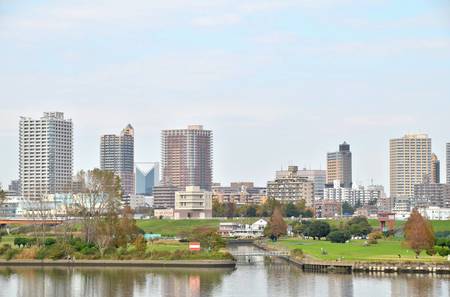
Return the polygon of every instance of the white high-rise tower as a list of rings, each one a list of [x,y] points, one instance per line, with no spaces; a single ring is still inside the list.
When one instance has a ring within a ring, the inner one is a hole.
[[[20,124],[19,155],[19,171],[21,187],[21,192],[24,198],[28,200],[33,200],[40,199],[42,195],[66,192],[70,190],[73,171],[73,125],[71,119],[65,119],[63,112],[45,112],[43,116],[39,119],[34,119],[26,117],[21,117]]]

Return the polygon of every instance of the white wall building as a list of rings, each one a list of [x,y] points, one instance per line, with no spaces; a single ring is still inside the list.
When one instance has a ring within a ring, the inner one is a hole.
[[[174,217],[175,219],[194,218],[198,218],[202,219],[207,218],[212,218],[212,193],[208,191],[203,190],[198,186],[188,186],[185,191],[180,191],[175,193],[175,202]]]
[[[65,119],[63,112],[45,112],[43,116],[39,119],[34,119],[27,117],[21,117],[20,121],[19,156],[19,172],[21,187],[21,193],[24,198],[28,200],[36,200],[41,199],[43,195],[66,192],[70,189],[73,175],[73,125],[71,119]]]
[[[450,220],[450,208],[432,207],[428,207],[426,208],[419,208],[418,210],[421,215],[425,217],[429,220]]]

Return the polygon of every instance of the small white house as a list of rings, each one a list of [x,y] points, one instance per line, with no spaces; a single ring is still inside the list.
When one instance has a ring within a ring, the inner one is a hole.
[[[249,238],[253,238],[262,237],[264,234],[264,230],[268,223],[265,219],[260,219],[251,225],[247,224],[243,224],[231,222],[226,222],[220,223],[219,232],[222,236],[227,237]]]

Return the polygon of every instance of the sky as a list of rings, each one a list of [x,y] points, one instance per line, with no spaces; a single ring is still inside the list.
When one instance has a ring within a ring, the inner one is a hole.
[[[412,132],[428,133],[433,141],[433,150],[445,164],[445,143],[450,141],[450,2],[446,0],[419,0],[399,1],[377,0],[220,0],[50,1],[0,0],[0,182],[5,186],[18,177],[18,125],[20,116],[40,117],[44,111],[61,111],[74,122],[74,169],[90,169],[99,166],[99,140],[101,134],[117,133],[130,122],[135,128],[135,161],[160,161],[160,133],[161,129],[182,128],[190,124],[201,124],[214,132],[214,181],[226,184],[232,181],[254,181],[258,186],[275,177],[275,171],[291,165],[315,169],[326,169],[326,152],[335,151],[344,140],[350,143],[353,156],[353,181],[358,184],[383,184],[388,192],[388,140]]]

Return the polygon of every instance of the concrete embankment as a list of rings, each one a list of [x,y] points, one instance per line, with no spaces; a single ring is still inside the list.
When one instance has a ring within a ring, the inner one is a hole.
[[[79,266],[124,267],[173,267],[196,268],[233,268],[236,266],[236,262],[231,260],[159,260],[76,260],[72,261],[64,260],[9,260],[11,261],[4,260],[0,260],[0,266],[67,266],[65,267]]]

